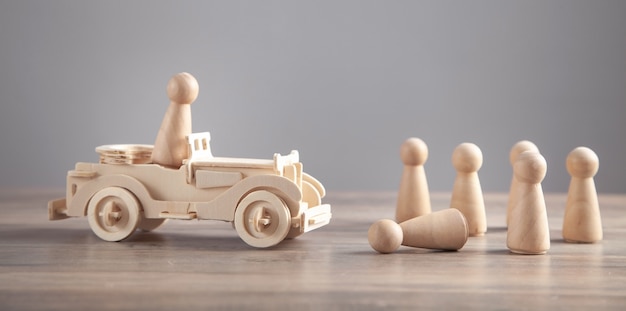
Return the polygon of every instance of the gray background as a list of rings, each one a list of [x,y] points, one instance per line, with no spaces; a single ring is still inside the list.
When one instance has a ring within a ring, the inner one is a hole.
[[[569,179],[564,163],[567,153],[579,144],[593,148],[602,160],[596,182],[599,192],[626,192],[624,156],[626,148],[626,1],[148,1],[1,1],[0,6],[0,187],[64,187],[66,172],[78,161],[97,161],[95,146],[116,143],[153,143],[168,102],[164,89],[171,75],[186,70],[199,79],[200,95],[192,107],[194,131],[211,131],[213,154],[223,156],[270,158],[273,153],[299,149],[306,170],[323,181],[328,190],[397,190],[402,167],[398,154],[400,144],[410,136],[420,137],[429,145],[430,155],[425,167],[431,191],[450,191],[455,174],[450,162],[452,150],[463,141],[475,142],[484,152],[484,164],[479,173],[484,191],[507,191],[511,177],[508,155],[510,147],[521,138],[535,141],[548,161],[548,174],[543,183],[545,191],[566,192]]]

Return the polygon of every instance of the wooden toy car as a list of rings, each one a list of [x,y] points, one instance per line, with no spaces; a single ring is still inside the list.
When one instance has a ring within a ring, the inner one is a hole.
[[[156,228],[167,219],[208,219],[234,222],[234,226],[241,239],[251,246],[263,248],[275,245],[287,237],[293,237],[328,224],[331,217],[329,204],[320,204],[325,191],[321,183],[303,171],[298,152],[293,150],[287,157],[276,153],[272,160],[212,157],[209,146],[209,132],[190,135],[189,140],[191,157],[177,170],[149,162],[152,145],[112,145],[95,148],[100,154],[100,163],[77,163],[74,170],[68,171],[66,197],[48,202],[49,218],[55,220],[70,217],[87,216],[91,228],[96,235],[106,241],[120,241],[131,235],[137,228],[150,231]]]
[[[313,177],[305,173],[297,151],[293,151],[288,155],[275,154],[272,160],[215,157],[211,154],[209,132],[192,134],[189,105],[198,95],[198,82],[186,72],[173,76],[168,85],[168,92],[171,102],[154,145],[108,145],[95,148],[100,155],[99,163],[77,163],[74,170],[67,172],[66,197],[48,202],[49,220],[56,220],[71,217],[87,216],[91,228],[96,235],[106,241],[120,241],[128,237],[137,229],[149,231],[157,228],[168,219],[206,219],[232,222],[240,238],[251,246],[262,248],[276,245],[286,238],[292,238],[328,224],[331,218],[331,206],[320,201],[326,195],[323,185]]]

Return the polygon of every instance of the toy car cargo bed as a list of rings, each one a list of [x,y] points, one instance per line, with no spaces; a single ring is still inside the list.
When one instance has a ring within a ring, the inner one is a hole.
[[[242,168],[273,168],[274,164],[274,160],[266,159],[256,159],[238,158],[218,157],[209,158],[200,160],[194,160],[192,164],[196,167],[219,167]]]
[[[272,169],[277,172],[282,172],[284,167],[287,165],[291,165],[299,162],[299,154],[297,150],[293,150],[287,155],[274,154],[273,159],[262,159],[242,158],[220,157],[206,156],[206,154],[200,154],[192,149],[191,158],[185,162],[196,168],[208,167],[235,168]]]

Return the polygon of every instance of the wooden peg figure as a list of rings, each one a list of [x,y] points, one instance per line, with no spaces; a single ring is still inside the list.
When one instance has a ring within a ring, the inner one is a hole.
[[[446,209],[410,219],[398,224],[391,220],[387,219],[380,220],[371,225],[368,234],[368,240],[372,248],[381,253],[391,253],[398,249],[399,245],[422,248],[454,251],[462,248],[466,243],[468,239],[468,225],[466,220],[462,213],[455,209]]]
[[[541,184],[546,174],[547,166],[545,159],[539,152],[533,151],[525,151],[519,155],[517,160],[514,165],[514,176],[517,180],[516,189],[517,197],[511,216],[507,233],[507,246],[512,252],[522,254],[543,254],[547,252],[550,247],[550,241],[549,228],[545,201]]]
[[[518,142],[511,148],[509,156],[511,167],[513,167],[518,157],[522,152],[527,151],[534,151],[539,152],[538,148],[535,144],[527,140],[523,140]],[[507,206],[506,221],[508,227],[510,217],[516,198],[517,181],[514,175],[511,181],[508,202]]]
[[[445,209],[407,220],[399,224],[402,229],[403,235],[402,245],[423,248],[445,250],[459,250],[467,243],[469,233],[467,220],[461,212],[455,209]]]
[[[483,236],[487,230],[485,208],[483,195],[477,171],[482,167],[483,159],[482,152],[477,145],[470,143],[463,143],[455,148],[452,157],[452,163],[457,172],[451,197],[450,207],[457,209],[463,213],[468,223],[470,236]]]
[[[428,186],[423,165],[426,161],[428,157],[428,149],[426,144],[419,138],[409,138],[401,145],[400,156],[404,166],[398,193],[396,215],[396,221],[399,223],[412,218],[430,213],[431,211],[431,205]]]
[[[192,119],[190,106],[197,98],[199,91],[198,81],[191,74],[182,72],[176,75],[171,78],[167,86],[167,94],[170,99],[170,103],[162,121],[160,128],[157,135],[152,154],[152,162],[158,164],[168,167],[177,168],[181,166],[184,159],[188,158],[188,149],[186,137],[191,134],[192,128],[191,123]]]
[[[567,242],[580,243],[591,243],[599,241],[603,239],[603,233],[598,200],[595,184],[593,179],[599,168],[599,160],[596,154],[590,149],[586,147],[578,147],[569,153],[566,160],[566,167],[571,177],[566,204],[563,227],[563,237]]]

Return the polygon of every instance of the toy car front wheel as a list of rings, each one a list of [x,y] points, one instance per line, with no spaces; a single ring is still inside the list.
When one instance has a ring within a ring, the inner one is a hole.
[[[237,232],[241,239],[248,244],[254,247],[262,248],[274,246],[284,240],[289,232],[291,225],[291,220],[290,213],[285,203],[276,195],[268,191],[261,190],[250,193],[239,203],[235,212],[234,225]]]
[[[102,239],[108,241],[120,241],[128,237],[135,231],[140,220],[139,209],[140,211],[140,204],[133,194],[123,188],[115,187],[108,187],[97,192],[91,199],[88,205],[88,219],[90,227],[95,234]]]

